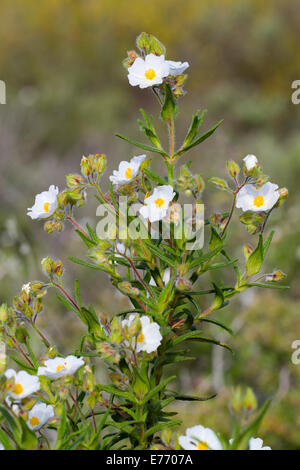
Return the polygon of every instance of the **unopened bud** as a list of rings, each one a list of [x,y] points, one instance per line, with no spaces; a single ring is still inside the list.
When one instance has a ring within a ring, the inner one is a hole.
[[[257,401],[254,393],[251,388],[247,388],[245,396],[243,402],[243,407],[246,411],[251,412],[255,411],[257,407]]]
[[[44,231],[49,234],[53,233],[54,232],[61,232],[63,227],[63,226],[61,222],[57,222],[47,221],[44,225]]]
[[[8,309],[7,304],[3,303],[2,305],[1,303],[0,310],[0,322],[6,322],[8,317]]]

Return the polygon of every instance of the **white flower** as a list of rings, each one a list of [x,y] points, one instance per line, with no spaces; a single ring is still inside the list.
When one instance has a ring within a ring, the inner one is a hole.
[[[187,62],[173,61],[167,60],[166,62],[169,66],[169,75],[175,76],[180,75],[182,75],[187,68],[189,67],[189,63]]]
[[[27,215],[34,219],[43,219],[53,215],[58,206],[57,196],[59,192],[58,187],[51,185],[48,190],[36,195],[34,205],[28,209]]]
[[[223,448],[221,443],[214,431],[209,428],[206,428],[200,425],[196,425],[186,430],[186,435],[179,437],[179,443],[182,448],[186,450],[222,450]]]
[[[170,280],[171,275],[171,271],[170,268],[166,268],[163,274],[163,278],[162,279],[164,284],[167,285]],[[149,284],[151,286],[156,286],[156,284],[155,280],[151,277]]]
[[[31,285],[30,282],[28,283],[23,285],[22,287],[22,291],[23,291],[28,295],[30,293],[30,289]]]
[[[268,182],[263,185],[260,188],[256,189],[254,185],[247,184],[238,192],[236,202],[236,207],[240,208],[244,211],[267,211],[271,209],[276,203],[279,197],[278,185]]]
[[[271,447],[267,446],[263,446],[263,440],[260,438],[255,438],[251,437],[249,441],[249,450],[272,450]]]
[[[141,327],[141,331],[137,339],[137,343],[136,350],[138,352],[145,351],[149,353],[156,351],[160,344],[162,340],[162,336],[160,332],[160,328],[158,324],[154,322],[150,322],[150,318],[147,316],[140,317]],[[132,314],[134,315],[130,315],[128,320],[122,320],[122,327],[126,326],[124,325],[130,326],[134,319],[135,319],[136,315]]]
[[[26,372],[27,371],[21,371],[17,372],[12,369],[8,369],[5,373],[6,379],[14,378],[14,383],[13,387],[9,392],[9,394],[13,399],[20,400],[36,392],[40,389],[40,385],[39,378]]]
[[[112,176],[110,176],[110,180],[113,184],[117,185],[127,183],[133,180],[137,176],[141,163],[146,159],[146,155],[140,155],[132,158],[130,162],[124,161],[120,162],[118,170],[114,170]]]
[[[75,373],[84,363],[83,358],[79,358],[73,355],[70,355],[65,358],[57,357],[53,359],[49,359],[44,362],[45,366],[39,367],[38,370],[38,376],[44,376],[48,377],[51,379],[56,379],[67,375],[71,375]]]
[[[160,220],[166,216],[168,210],[169,204],[173,199],[176,193],[173,191],[173,187],[169,185],[163,185],[155,188],[152,195],[144,199],[144,206],[140,208],[140,213],[145,219],[149,219],[150,223]]]
[[[158,85],[162,83],[164,78],[169,75],[169,66],[167,62],[164,55],[157,56],[151,53],[145,57],[145,59],[139,58],[141,57],[136,58],[132,66],[128,70],[128,78],[130,85],[134,86],[138,86],[141,88],[146,88],[151,86]]]
[[[252,171],[258,164],[258,160],[256,156],[254,155],[248,155],[242,160],[245,162],[245,166],[247,170],[248,171]]]
[[[5,449],[2,443],[0,441],[0,450],[5,450]]]
[[[54,417],[54,410],[52,406],[41,402],[37,402],[29,412],[28,415],[27,426],[32,430],[37,430],[41,428],[48,420]]]

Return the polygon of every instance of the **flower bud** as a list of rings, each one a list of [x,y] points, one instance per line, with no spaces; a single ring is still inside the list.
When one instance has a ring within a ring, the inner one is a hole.
[[[179,290],[184,291],[191,290],[192,286],[192,282],[188,279],[187,279],[180,277],[179,277],[176,282],[176,288]]]
[[[18,327],[15,332],[15,336],[18,342],[22,344],[22,343],[26,343],[26,339],[29,338],[29,334],[28,333],[24,327]]]
[[[231,161],[227,161],[226,167],[227,171],[231,177],[236,178],[238,175],[240,170],[239,165],[233,160],[229,160]]]
[[[255,411],[257,407],[257,401],[254,393],[251,388],[248,387],[245,394],[243,402],[243,407],[246,411],[251,412]]]
[[[96,154],[95,157],[95,170],[100,174],[103,172],[106,166],[107,160],[105,155],[101,154]]]
[[[67,186],[69,187],[73,187],[81,185],[85,180],[84,179],[81,175],[73,174],[68,174],[67,176],[66,174],[66,178]]]
[[[243,251],[244,255],[246,259],[247,261],[249,257],[252,253],[254,251],[252,246],[250,244],[246,244],[245,246],[244,244]]]
[[[279,194],[279,198],[275,206],[276,208],[280,207],[288,196],[288,189],[286,188],[282,188],[278,190]]]
[[[130,282],[126,281],[124,281],[118,284],[118,286],[119,290],[125,294],[134,296],[138,296],[140,292],[138,288],[133,287]]]
[[[47,221],[44,225],[44,231],[49,234],[53,233],[54,232],[61,232],[63,227],[63,226],[61,222],[57,222]]]
[[[82,171],[83,176],[88,176],[92,174],[93,173],[93,169],[91,163],[91,162],[87,157],[83,156],[81,160],[81,165],[80,163],[81,169],[81,173]]]
[[[63,272],[63,265],[61,261],[59,260],[58,259],[55,263],[55,267],[54,272],[58,277],[62,277],[61,276]]]
[[[55,264],[53,260],[52,261],[50,257],[44,257],[41,262],[42,268],[45,273],[50,275],[55,273]]]
[[[0,322],[6,322],[8,317],[8,309],[7,304],[3,303],[2,303],[0,307]]]
[[[271,281],[276,282],[280,281],[286,277],[286,274],[280,270],[276,270],[278,271],[275,271],[271,274],[266,276],[266,281]]]

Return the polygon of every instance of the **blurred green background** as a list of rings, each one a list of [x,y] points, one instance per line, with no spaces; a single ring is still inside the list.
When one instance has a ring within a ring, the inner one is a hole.
[[[34,195],[55,183],[63,190],[65,174],[78,171],[81,154],[102,152],[108,156],[107,177],[120,161],[136,154],[136,149],[114,137],[116,130],[133,138],[139,137],[136,123],[141,105],[157,117],[158,108],[150,92],[130,87],[121,63],[128,50],[134,48],[136,35],[142,31],[151,32],[166,45],[168,59],[190,61],[189,77],[185,87],[188,93],[180,102],[180,112],[177,122],[178,142],[185,133],[192,112],[199,108],[209,110],[204,127],[224,118],[225,122],[212,138],[185,157],[185,161],[193,159],[192,170],[204,172],[204,177],[225,176],[225,160],[231,158],[239,161],[248,153],[256,154],[274,183],[289,187],[290,197],[283,209],[273,215],[270,225],[277,229],[265,271],[280,268],[288,274],[289,292],[258,290],[247,292],[218,315],[234,329],[236,337],[218,336],[231,343],[237,354],[233,357],[217,348],[198,348],[198,362],[177,369],[178,387],[184,391],[205,395],[217,390],[219,397],[202,404],[180,404],[179,412],[186,425],[203,424],[225,432],[229,432],[230,416],[227,408],[230,385],[244,384],[253,387],[261,403],[268,397],[273,397],[273,404],[262,426],[261,434],[271,446],[277,449],[300,449],[300,367],[291,363],[292,341],[300,339],[299,304],[300,238],[300,215],[298,207],[300,167],[299,107],[291,103],[291,83],[300,77],[300,8],[298,0],[212,0],[158,1],[130,0],[50,0],[1,0],[0,77],[7,85],[7,104],[0,107],[0,296],[2,301],[9,301],[25,281],[43,278],[39,260],[45,256],[61,257],[67,269],[65,282],[71,290],[74,277],[80,279],[85,299],[92,301],[97,308],[112,314],[126,305],[123,297],[112,290],[108,280],[73,266],[66,258],[75,252],[84,256],[84,248],[67,225],[62,234],[45,235],[41,223],[30,221],[25,210],[33,204]],[[54,293],[50,293],[40,324],[66,353],[77,343],[83,330],[75,317],[57,304]],[[226,194],[209,187],[204,198],[209,210],[228,209],[230,202]],[[233,236],[232,249],[240,257],[242,243],[250,239],[244,228],[237,223],[231,231]],[[96,226],[95,203],[91,197],[88,207],[77,212],[79,222]]]

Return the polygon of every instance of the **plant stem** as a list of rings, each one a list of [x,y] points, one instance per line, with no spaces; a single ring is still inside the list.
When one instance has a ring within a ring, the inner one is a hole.
[[[68,220],[82,233],[87,237],[89,237],[87,233],[88,232],[85,232],[83,228],[79,226],[79,224],[75,221],[73,217],[69,216],[65,218],[67,219],[65,220]]]

